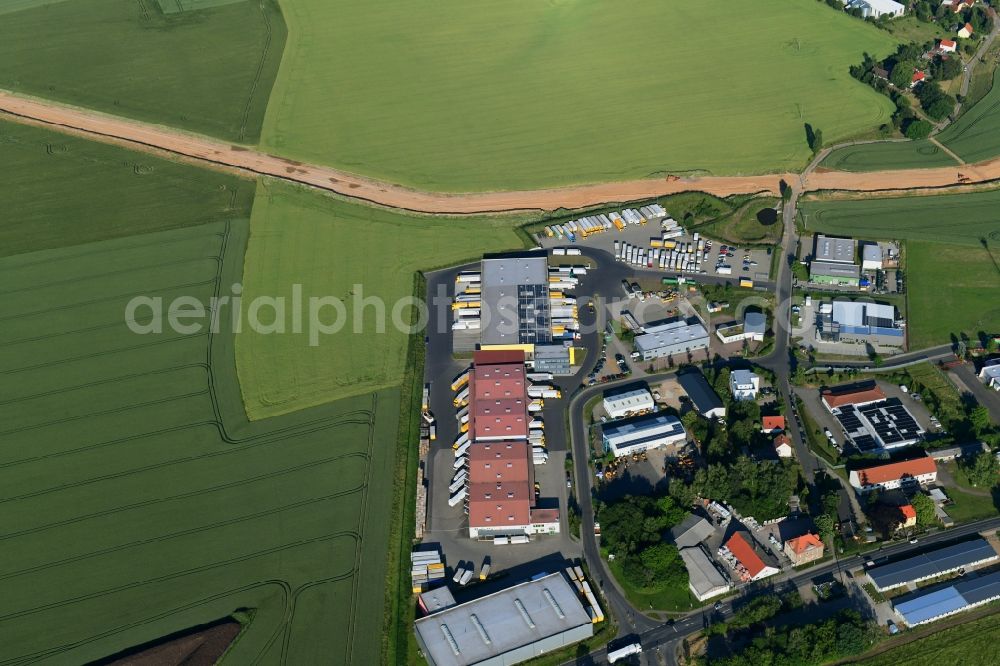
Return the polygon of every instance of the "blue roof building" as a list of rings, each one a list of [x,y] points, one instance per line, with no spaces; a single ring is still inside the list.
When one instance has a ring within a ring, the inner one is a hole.
[[[884,591],[911,583],[929,579],[966,568],[1000,559],[991,545],[983,537],[951,545],[895,562],[871,568],[866,572],[877,590]]]
[[[1000,599],[1000,572],[994,572],[989,574],[973,578],[967,578],[946,587],[928,592],[917,592],[897,598],[893,603],[894,610],[909,627],[931,622],[945,617],[995,600]]]

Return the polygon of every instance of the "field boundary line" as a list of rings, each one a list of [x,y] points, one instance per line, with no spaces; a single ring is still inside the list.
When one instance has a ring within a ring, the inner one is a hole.
[[[936,146],[952,158],[960,165],[964,165],[967,163],[949,148],[938,140],[937,138],[932,136],[933,137],[928,137],[928,141]]]

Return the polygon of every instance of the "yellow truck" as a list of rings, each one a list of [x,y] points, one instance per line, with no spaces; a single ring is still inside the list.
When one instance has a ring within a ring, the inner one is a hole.
[[[739,282],[739,286],[743,288],[754,288],[754,283],[752,279],[746,278],[741,278]]]

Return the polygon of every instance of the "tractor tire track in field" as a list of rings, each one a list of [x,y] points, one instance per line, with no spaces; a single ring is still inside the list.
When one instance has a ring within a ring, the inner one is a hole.
[[[364,489],[364,484],[356,487],[318,497],[303,500],[272,508],[219,521],[214,523],[138,540],[73,556],[59,560],[50,561],[0,575],[0,580],[6,580],[30,573],[34,573],[55,567],[82,561],[90,558],[112,554],[133,548],[209,531],[217,528],[234,525],[322,502],[355,494]]]
[[[71,598],[1,615],[0,622],[35,614],[83,601],[99,598],[103,596],[161,582],[164,582],[186,576],[236,564],[260,557],[278,553],[303,546],[344,537],[350,537],[356,540],[360,538],[357,532],[352,530],[342,530],[337,532],[296,541],[255,551],[241,556],[219,560],[180,571],[164,574]]]
[[[354,452],[325,458],[239,480],[224,483],[163,497],[122,505],[109,509],[76,516],[68,519],[0,535],[0,541],[33,534],[78,522],[109,516],[118,513],[174,501],[178,501],[252,484],[257,482],[274,480],[283,476],[307,470],[314,467],[355,457],[368,458],[364,452]]]
[[[585,208],[603,203],[634,200],[693,190],[724,196],[765,191],[779,195],[781,182],[802,182],[803,191],[826,190],[880,191],[955,185],[958,181],[959,169],[954,167],[881,171],[862,173],[832,172],[795,174],[789,173],[754,176],[680,177],[676,179],[647,179],[536,190],[455,194],[424,192],[320,165],[308,164],[201,136],[0,91],[0,111],[10,120],[41,126],[93,139],[250,175],[268,176],[325,190],[360,201],[413,212],[462,214]],[[1000,157],[960,169],[970,183],[1000,179]]]
[[[246,129],[255,94],[258,87],[270,48],[272,37],[272,27],[264,4],[265,0],[258,0],[257,4],[265,29],[264,42],[257,68],[251,83],[250,90],[243,112],[238,136],[241,142],[245,139],[246,133]]]

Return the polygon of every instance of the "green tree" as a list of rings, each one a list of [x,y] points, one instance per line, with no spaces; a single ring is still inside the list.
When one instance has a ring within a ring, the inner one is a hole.
[[[833,537],[835,529],[835,518],[829,514],[825,513],[815,517],[814,521],[821,537],[825,541],[827,541]]]
[[[900,61],[893,67],[889,78],[891,83],[898,89],[908,89],[912,82],[913,74],[916,68],[913,61]]]
[[[904,130],[904,134],[907,138],[916,140],[925,138],[929,135],[933,128],[933,125],[929,122],[925,120],[915,120],[906,124],[906,129]]]
[[[962,466],[972,486],[990,488],[997,484],[998,463],[996,458],[991,451],[984,451],[965,461]]]
[[[935,504],[929,497],[921,492],[917,492],[914,496],[911,501],[915,511],[918,525],[923,526],[931,526],[937,523],[937,517],[935,511]]]
[[[992,426],[988,409],[984,406],[978,405],[969,412],[969,420],[974,429],[977,434],[981,434],[991,430]]]

